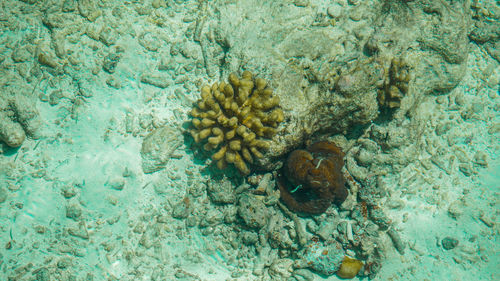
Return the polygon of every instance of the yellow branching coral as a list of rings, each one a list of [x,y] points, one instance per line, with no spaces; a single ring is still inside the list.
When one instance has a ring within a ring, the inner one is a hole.
[[[410,78],[408,65],[402,60],[397,58],[393,58],[390,66],[387,72],[382,86],[378,92],[378,100],[380,105],[391,109],[400,107],[401,99],[407,94],[408,90],[408,85]]]
[[[211,87],[207,85],[201,88],[201,98],[191,112],[193,128],[190,132],[196,143],[205,142],[203,148],[208,151],[214,151],[212,157],[219,169],[224,169],[228,163],[233,164],[242,174],[246,175],[250,173],[249,164],[253,163],[254,159],[263,157],[262,151],[269,148],[269,139],[273,137],[279,124],[284,119],[283,112],[279,106],[279,98],[273,95],[273,91],[268,85],[266,80],[253,77],[251,72],[245,71],[239,79],[234,73],[230,74],[228,79],[229,83],[222,82],[214,83]]]

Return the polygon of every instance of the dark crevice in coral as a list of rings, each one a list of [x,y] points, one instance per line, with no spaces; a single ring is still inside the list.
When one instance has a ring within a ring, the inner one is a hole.
[[[371,124],[372,123],[369,123],[365,124],[359,124],[351,126],[345,135],[345,137],[349,140],[356,140],[360,138]]]
[[[376,119],[373,120],[373,124],[374,123],[377,125],[382,125],[387,124],[391,121],[393,120],[394,113],[396,112],[397,108],[383,108],[378,112],[380,112]]]

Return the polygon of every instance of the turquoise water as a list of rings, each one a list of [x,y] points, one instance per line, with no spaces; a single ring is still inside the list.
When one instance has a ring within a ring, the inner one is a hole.
[[[499,175],[499,44],[500,6],[493,1],[323,1],[194,1],[164,0],[142,1],[1,1],[0,7],[0,280],[343,280],[496,280],[499,273],[498,213]],[[311,144],[325,140],[342,151],[343,167],[332,163],[332,151],[311,153]],[[288,160],[292,150],[308,151],[317,159]],[[224,87],[203,90],[203,85],[225,82],[234,93]],[[346,188],[348,197],[340,199],[336,188]],[[283,197],[287,191],[297,204]],[[236,125],[223,121],[232,117]]]

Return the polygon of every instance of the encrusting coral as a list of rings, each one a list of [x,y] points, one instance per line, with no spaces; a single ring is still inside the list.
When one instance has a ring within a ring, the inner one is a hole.
[[[393,58],[390,65],[385,78],[378,92],[378,101],[381,106],[392,109],[400,107],[401,99],[407,94],[408,90],[408,85],[410,78],[408,65],[402,60],[397,58]]]
[[[346,198],[348,193],[342,173],[343,161],[344,154],[337,146],[330,142],[326,141],[321,141],[313,144],[305,150],[294,150],[288,157],[284,167],[284,176],[281,176],[278,182],[281,198],[289,208],[297,212],[308,214],[322,214],[332,203],[341,204]]]
[[[263,158],[262,150],[269,149],[269,141],[276,133],[276,128],[284,120],[283,112],[279,106],[279,98],[273,95],[273,90],[268,86],[267,81],[261,78],[255,78],[250,71],[244,71],[240,79],[234,73],[230,74],[228,79],[229,83],[222,82],[214,83],[211,87],[207,85],[201,88],[201,99],[197,101],[196,106],[191,112],[193,128],[190,132],[196,143],[205,142],[203,148],[208,151],[214,151],[212,157],[219,169],[224,169],[228,163],[234,165],[242,174],[246,175],[250,173],[249,164],[253,163],[255,158]]]

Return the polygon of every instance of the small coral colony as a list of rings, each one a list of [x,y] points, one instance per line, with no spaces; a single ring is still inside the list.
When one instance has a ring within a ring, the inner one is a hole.
[[[234,74],[229,75],[229,83],[215,83],[210,87],[205,85],[201,91],[201,99],[197,103],[197,107],[191,111],[193,129],[190,132],[196,143],[204,141],[203,148],[208,151],[216,151],[211,156],[219,169],[225,169],[228,163],[234,165],[243,175],[247,175],[251,172],[248,164],[252,164],[256,158],[263,158],[262,150],[268,149],[270,145],[270,140],[276,133],[276,128],[284,119],[283,112],[279,106],[279,98],[273,95],[273,91],[268,85],[266,80],[254,77],[249,71],[245,71],[240,79]]]

